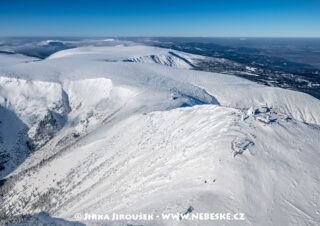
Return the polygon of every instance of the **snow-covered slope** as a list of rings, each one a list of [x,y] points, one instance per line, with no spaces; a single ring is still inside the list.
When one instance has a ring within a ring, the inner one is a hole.
[[[12,52],[5,52],[0,50],[0,66],[3,66],[11,64],[20,63],[30,62],[39,60],[38,58],[30,57],[19,54],[15,54]]]
[[[198,56],[170,50],[136,45],[127,46],[118,45],[111,47],[85,47],[59,51],[43,61],[24,63],[17,61],[0,67],[0,150],[6,161],[2,162],[2,176],[0,217],[5,219],[23,214],[46,212],[55,217],[81,221],[87,225],[95,222],[74,218],[74,214],[151,213],[157,215],[164,213],[184,213],[190,211],[194,213],[245,213],[245,221],[218,221],[223,225],[315,225],[320,219],[318,209],[320,179],[319,174],[320,148],[320,101],[306,94],[260,85],[233,76],[190,70],[192,63]],[[166,220],[159,218],[152,221],[120,221],[107,223],[119,225],[127,223],[153,225],[213,225],[213,221]]]

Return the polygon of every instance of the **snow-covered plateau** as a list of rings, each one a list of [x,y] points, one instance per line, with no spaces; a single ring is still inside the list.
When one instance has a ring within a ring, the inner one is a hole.
[[[0,224],[23,223],[33,225],[51,224],[56,225],[128,225],[318,225],[320,220],[320,101],[307,94],[274,87],[268,87],[231,75],[219,74],[192,70],[194,62],[202,57],[177,51],[134,44],[102,47],[82,47],[59,51],[43,60],[16,54],[0,54]],[[215,213],[243,214],[243,220],[163,219],[162,214],[178,213],[184,217],[188,214]],[[154,220],[85,220],[86,214],[110,215],[115,214],[153,214]]]

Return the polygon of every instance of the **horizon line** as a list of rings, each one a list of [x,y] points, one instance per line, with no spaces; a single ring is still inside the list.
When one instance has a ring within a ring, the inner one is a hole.
[[[142,36],[136,35],[126,35],[128,36],[122,35],[121,36],[115,35],[95,36],[75,35],[8,35],[4,36],[0,35],[0,38],[45,38],[54,37],[59,38],[57,37],[66,38],[316,38],[316,39],[320,38],[320,36],[169,36],[160,35],[158,36],[150,36],[140,35]]]

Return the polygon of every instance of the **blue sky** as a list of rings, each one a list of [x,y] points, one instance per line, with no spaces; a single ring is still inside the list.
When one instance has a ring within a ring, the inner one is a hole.
[[[114,1],[76,0],[55,0],[50,1],[42,0],[0,0],[0,36],[183,36],[248,37],[320,37],[320,0],[232,0],[211,1],[201,0],[169,0],[157,1],[133,0],[129,1],[123,0]]]

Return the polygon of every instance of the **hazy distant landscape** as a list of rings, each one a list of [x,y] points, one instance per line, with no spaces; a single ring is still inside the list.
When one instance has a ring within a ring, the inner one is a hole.
[[[200,62],[196,65],[195,69],[221,73],[232,74],[266,85],[275,86],[296,90],[308,93],[320,99],[320,38],[136,38],[132,40],[151,45],[178,50],[210,57],[214,58],[212,59],[206,59]],[[213,59],[226,59],[228,61],[219,61]]]
[[[186,38],[164,38],[145,38],[141,37],[133,38],[120,38],[118,40],[130,42],[134,42],[196,54],[208,57],[197,62],[193,67],[195,70],[199,70],[236,75],[265,85],[274,86],[304,92],[320,99],[320,38]],[[64,37],[38,38],[8,38],[0,40],[0,52],[9,54],[12,53],[20,53],[27,56],[38,57],[42,59],[58,51],[66,49],[90,45],[95,46],[108,46],[109,43],[100,38],[70,38]]]

